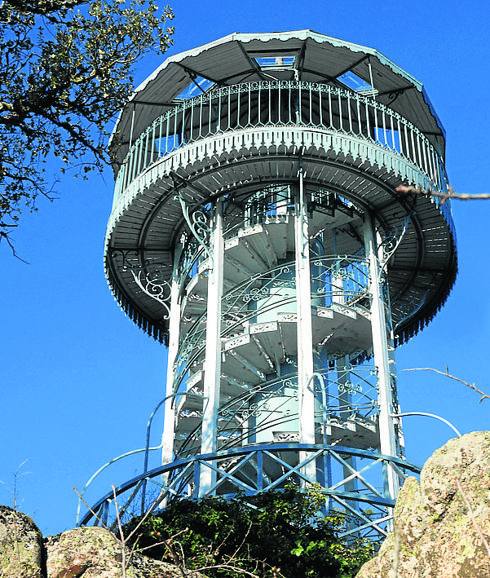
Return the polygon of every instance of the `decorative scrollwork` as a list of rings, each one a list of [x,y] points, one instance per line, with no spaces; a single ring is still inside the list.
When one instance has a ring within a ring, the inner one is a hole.
[[[197,410],[185,409],[184,409],[179,412],[179,417],[186,418],[201,418],[202,416],[202,412]]]
[[[339,383],[338,388],[338,392],[341,393],[362,393],[362,386],[359,384],[355,384],[349,381],[344,383]]]
[[[143,274],[141,270],[136,274],[132,269],[131,273],[135,281],[142,291],[147,295],[161,304],[164,308],[166,312],[163,317],[164,320],[168,320],[170,316],[170,309],[169,305],[170,299],[170,292],[171,288],[169,283],[165,281],[158,283],[151,279],[148,273]]]
[[[266,298],[269,294],[269,290],[265,287],[260,288],[252,288],[248,293],[243,296],[243,301],[246,303],[259,301],[261,299]]]
[[[220,469],[225,470],[227,470],[234,466],[239,460],[241,458],[231,458],[229,459],[220,461],[219,464]]]
[[[275,432],[273,433],[274,441],[277,442],[299,442],[300,438],[299,433],[295,432]]]
[[[206,301],[206,299],[202,296],[192,293],[194,294],[189,295],[188,300],[190,302],[197,302],[201,303]]]
[[[410,225],[412,215],[408,214],[405,218],[401,226],[387,233],[382,243],[382,257],[381,270],[385,272],[389,261],[396,251],[404,238]]]
[[[201,247],[202,247],[211,263],[212,257],[209,249],[209,245],[211,230],[208,223],[208,219],[205,213],[201,210],[196,210],[190,213],[189,208],[180,193],[177,198],[179,200],[184,218],[191,232]]]

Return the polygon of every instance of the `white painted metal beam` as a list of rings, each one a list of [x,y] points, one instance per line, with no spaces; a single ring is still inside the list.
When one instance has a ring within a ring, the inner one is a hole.
[[[382,294],[382,282],[378,251],[381,251],[380,239],[375,237],[374,224],[370,215],[366,212],[363,232],[366,253],[369,263],[369,281],[371,300],[371,320],[374,363],[377,370],[378,386],[380,448],[382,454],[390,456],[396,456],[398,447],[395,431],[393,413],[394,414],[392,384],[388,346],[389,340],[384,300]],[[386,467],[385,492],[389,498],[395,500],[398,494],[400,482],[398,474],[389,463]]]
[[[218,200],[215,207],[215,220],[211,238],[211,245],[212,265],[209,271],[208,283],[206,335],[206,343],[204,369],[204,387],[203,414],[201,438],[201,453],[206,454],[215,452],[217,448],[217,440],[218,412],[220,393],[221,365],[221,304],[223,292],[223,269],[224,251],[222,201]],[[216,483],[216,471],[201,463],[199,490],[199,497],[206,496]]]
[[[183,247],[181,242],[179,242],[174,253],[174,260],[171,287],[170,300],[169,333],[169,340],[167,362],[165,394],[164,409],[164,420],[162,438],[162,464],[170,463],[174,457],[175,425],[175,411],[177,402],[174,393],[175,364],[179,348],[180,328],[181,310],[180,285],[178,275],[178,269]]]
[[[303,169],[299,170],[299,186],[296,192],[295,233],[296,294],[297,304],[297,330],[298,394],[300,442],[307,444],[315,444],[315,411],[313,351],[312,326],[311,291],[310,261],[307,206],[305,198]],[[312,482],[316,482],[316,466],[315,461],[311,461],[302,469],[302,474]],[[307,455],[300,455],[301,462],[306,459]]]

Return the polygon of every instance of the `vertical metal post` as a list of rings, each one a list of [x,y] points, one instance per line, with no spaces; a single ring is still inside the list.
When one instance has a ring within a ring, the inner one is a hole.
[[[335,364],[337,373],[338,395],[340,408],[339,415],[342,420],[348,419],[351,412],[351,397],[350,393],[347,389],[349,381],[349,372],[346,368],[349,363],[349,356],[345,356],[337,359]],[[344,281],[339,269],[339,261],[334,271],[336,272],[332,276],[332,303],[345,304]],[[344,490],[347,492],[356,492],[356,480],[355,478],[344,484]],[[354,469],[356,469],[355,457],[349,456],[344,456],[344,461]],[[342,467],[344,479],[348,477],[352,474],[347,466],[343,465]],[[333,242],[334,252],[336,255],[335,229]]]
[[[393,396],[392,404],[393,408],[393,413],[399,413],[400,409],[398,404],[397,391],[397,376],[396,365],[395,342],[391,312],[391,305],[389,293],[386,289],[385,294],[386,310],[388,334],[388,353],[392,386]],[[401,416],[394,419],[397,426],[395,432],[396,452],[398,456],[404,456],[404,437]],[[378,245],[381,245],[381,239],[378,233]]]
[[[176,399],[174,395],[175,364],[179,346],[181,309],[180,294],[180,285],[178,272],[183,246],[181,240],[178,244],[174,253],[174,257],[170,301],[169,334],[169,338],[167,362],[165,396],[164,405],[164,420],[162,438],[162,464],[170,463],[174,457],[175,417]]]
[[[340,261],[337,255],[336,250],[336,233],[334,228],[333,233],[332,246],[336,259],[335,265],[332,271],[331,287],[332,293],[332,303],[345,304],[344,283],[343,278],[340,272]]]
[[[217,200],[215,208],[215,216],[214,225],[211,236],[211,256],[208,283],[206,334],[204,373],[204,391],[201,445],[201,453],[206,454],[215,452],[217,448],[218,422],[218,411],[220,392],[221,364],[221,304],[223,289],[223,266],[224,252],[223,229],[222,200]],[[205,464],[201,463],[200,469],[199,498],[208,495],[215,483],[216,473]]]
[[[374,363],[377,369],[378,387],[379,421],[380,449],[381,453],[390,456],[397,456],[397,443],[393,417],[393,395],[389,361],[388,342],[385,308],[382,296],[382,283],[380,271],[378,249],[376,243],[373,220],[370,215],[366,212],[364,226],[364,240],[366,255],[369,262],[369,281],[371,300],[371,321]],[[399,477],[390,463],[386,465],[385,492],[388,498],[395,500],[399,489]],[[382,247],[378,242],[379,251]]]
[[[299,169],[299,185],[296,197],[295,226],[295,254],[296,276],[297,324],[298,391],[299,419],[299,431],[300,443],[315,444],[315,402],[313,376],[314,369],[313,358],[311,305],[311,287],[308,224],[307,206],[305,201],[303,168]],[[314,460],[302,468],[302,474],[312,482],[316,482],[316,465]],[[307,452],[300,452],[300,459],[304,460],[307,456]]]
[[[348,390],[350,377],[348,368],[349,362],[349,356],[344,356],[337,359],[336,364],[338,388],[338,394],[340,409],[339,414],[342,419],[347,419],[352,411],[351,403],[352,403],[350,391]]]
[[[348,388],[349,388],[350,377],[349,366],[350,361],[348,356],[345,356],[336,360],[336,364],[338,387],[339,404],[341,407],[339,414],[342,420],[348,419],[352,412],[352,403],[351,394]],[[343,484],[344,490],[351,493],[356,492],[357,488],[357,484],[356,477]],[[356,458],[352,456],[344,456],[344,461],[355,470],[357,469],[356,464]],[[344,465],[342,467],[344,478],[348,478],[352,473],[348,466]]]
[[[338,412],[342,420],[348,419],[352,411],[352,401],[351,394],[348,388],[350,380],[349,364],[350,364],[349,356],[345,356],[336,360],[336,365],[338,385],[339,403],[342,409]],[[342,474],[345,480],[352,475],[352,470],[357,470],[356,458],[351,455],[344,455],[343,458],[346,464],[342,464]],[[354,477],[343,484],[344,491],[353,494],[357,493],[357,478]],[[346,521],[346,529],[351,530],[355,527],[356,523],[350,516]],[[354,510],[360,509],[358,504],[355,500],[351,505]]]

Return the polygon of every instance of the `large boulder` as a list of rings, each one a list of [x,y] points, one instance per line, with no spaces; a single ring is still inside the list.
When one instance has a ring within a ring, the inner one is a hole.
[[[47,578],[123,578],[175,578],[183,575],[181,571],[174,565],[154,560],[127,549],[123,550],[122,543],[108,530],[97,527],[84,527],[67,531],[59,535],[50,538],[46,541],[47,557]],[[185,575],[195,578],[204,577],[196,573],[190,573]]]
[[[490,432],[473,432],[452,440],[433,454],[422,469],[420,483],[414,478],[407,479],[399,495],[394,512],[395,521],[394,530],[384,542],[377,556],[362,567],[356,578],[480,578],[490,575]]]
[[[38,528],[29,517],[6,506],[0,506],[0,578],[42,578],[42,537]]]

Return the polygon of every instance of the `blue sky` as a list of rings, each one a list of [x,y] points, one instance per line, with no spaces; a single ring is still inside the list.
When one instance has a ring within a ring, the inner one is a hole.
[[[2,269],[0,327],[2,360],[0,366],[0,448],[0,502],[11,504],[16,470],[26,460],[17,477],[17,500],[21,509],[32,516],[47,535],[73,526],[77,500],[72,486],[80,487],[99,466],[114,455],[143,446],[147,414],[163,396],[166,350],[141,333],[117,307],[105,282],[102,264],[103,236],[112,201],[112,177],[108,170],[103,177],[93,176],[86,183],[63,178],[57,186],[60,199],[53,203],[40,202],[39,213],[24,216],[22,225],[15,235],[17,251],[31,263],[27,266],[11,257],[4,243],[0,247],[0,261]],[[447,131],[447,164],[450,180],[456,189],[467,192],[488,192],[489,126],[488,102],[490,42],[488,32],[490,8],[486,2],[472,0],[462,3],[454,0],[398,2],[284,0],[280,2],[187,0],[175,2],[175,45],[168,54],[185,50],[233,32],[277,31],[306,28],[378,49],[423,82]],[[444,367],[490,391],[488,368],[490,333],[490,291],[489,244],[490,202],[453,204],[453,212],[458,234],[460,270],[456,286],[444,309],[426,330],[398,351],[398,369],[423,366]],[[399,372],[399,393],[403,411],[435,411],[451,421],[464,432],[490,428],[490,401],[480,404],[476,395],[462,386],[436,375]],[[446,426],[425,418],[411,417],[404,420],[408,458],[420,464],[452,435]],[[91,502],[110,488],[110,484],[131,477],[141,466],[142,457],[130,460],[101,479],[88,498]],[[149,57],[137,67],[136,80],[140,83],[160,62],[162,58]],[[153,440],[157,444],[161,423],[157,420]]]

